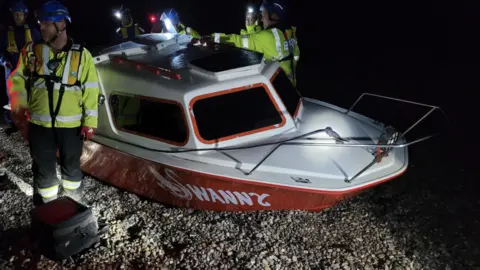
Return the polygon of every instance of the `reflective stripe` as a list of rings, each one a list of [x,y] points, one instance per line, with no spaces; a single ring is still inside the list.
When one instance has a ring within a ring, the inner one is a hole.
[[[87,82],[83,85],[84,87],[85,88],[99,88],[99,84],[96,82]]]
[[[191,28],[189,27],[186,28],[186,33],[189,34],[191,33]]]
[[[45,45],[41,45],[43,46],[43,56],[42,60],[43,64],[43,71],[44,75],[50,75],[50,72],[47,65],[49,60],[49,47]]]
[[[275,38],[276,45],[276,49],[278,54],[278,59],[276,60],[279,60],[283,58],[283,54],[282,49],[280,37],[278,32],[279,30],[275,28],[271,30]]]
[[[297,61],[299,60],[299,56],[294,56],[294,60]]]
[[[56,196],[58,193],[58,185],[54,185],[54,186],[48,188],[38,189],[40,195],[44,198],[50,198]]]
[[[72,53],[71,49],[68,53],[67,60],[65,65],[63,74],[62,79],[62,83],[64,84],[68,84],[69,75],[71,62]]]
[[[214,42],[216,43],[220,43],[220,33],[215,33],[214,36]]]
[[[248,49],[248,43],[249,45],[248,35],[244,35],[240,36],[242,37],[242,44],[243,48]]]
[[[85,115],[90,116],[98,116],[98,111],[96,110],[86,110],[85,113]]]
[[[69,122],[80,121],[82,118],[82,114],[76,114],[78,115],[68,116],[56,116],[56,120],[59,122]],[[51,122],[52,120],[50,115],[41,115],[32,113],[29,117],[33,120],[45,122]]]
[[[81,185],[81,179],[80,181],[76,181],[62,180],[63,184],[63,187],[66,189],[73,190],[78,189]]]

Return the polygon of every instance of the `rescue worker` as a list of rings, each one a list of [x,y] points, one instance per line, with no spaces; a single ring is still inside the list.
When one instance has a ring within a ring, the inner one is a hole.
[[[261,25],[259,25],[260,17],[258,13],[252,8],[254,7],[248,7],[245,19],[245,23],[246,29],[241,29],[240,34],[243,35],[255,33],[259,32],[263,30]]]
[[[40,40],[40,31],[34,27],[30,27],[26,22],[26,18],[28,14],[28,9],[26,5],[20,2],[16,2],[12,6],[10,10],[12,14],[15,26],[8,26],[7,31],[0,34],[0,64],[4,67],[5,75],[5,81],[6,81],[11,71],[15,69],[19,58],[19,54],[21,50],[28,42]],[[3,107],[7,110],[4,115],[6,121],[9,126],[9,131],[13,131],[16,129],[11,118],[10,111],[10,102]],[[8,98],[8,91],[6,91],[7,95]]]
[[[115,12],[115,16],[119,19],[120,19],[121,23],[122,26],[117,29],[116,32],[117,36],[122,40],[126,40],[135,36],[145,33],[144,29],[141,28],[138,24],[139,23],[134,23],[133,19],[131,15],[130,9],[121,7],[121,9],[120,10]]]
[[[164,26],[164,27],[161,32],[161,33],[165,33],[167,32],[171,33],[186,34],[191,36],[194,38],[199,38],[201,37],[197,31],[190,27],[186,27],[180,20],[180,17],[178,13],[175,9],[171,8],[169,8],[162,13],[159,20],[163,22]]]
[[[213,34],[213,37],[203,37],[202,41],[213,39],[217,43],[227,43],[239,48],[243,48],[263,53],[266,61],[279,61],[282,68],[294,86],[296,83],[296,68],[300,55],[300,51],[295,33],[296,27],[291,26],[286,23],[287,10],[283,0],[264,0],[260,9],[262,13],[262,21],[265,29],[259,32],[250,34],[242,35],[233,34],[225,35],[218,33]]]
[[[23,48],[17,68],[8,78],[9,93],[11,102],[12,112],[23,115],[27,112],[29,117],[28,132],[28,138],[30,150],[35,193],[34,200],[40,195],[44,203],[57,198],[59,186],[56,171],[56,152],[58,147],[63,190],[69,196],[77,200],[81,198],[83,174],[80,168],[80,161],[83,145],[83,141],[91,138],[97,125],[97,113],[99,90],[97,73],[91,53],[80,45],[75,43],[66,33],[67,23],[72,23],[68,10],[59,1],[47,1],[36,14],[40,24],[41,35],[43,40],[39,42],[32,42]]]

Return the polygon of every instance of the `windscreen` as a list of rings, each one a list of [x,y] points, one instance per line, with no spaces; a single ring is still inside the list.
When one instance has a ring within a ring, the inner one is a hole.
[[[274,87],[291,116],[294,117],[298,107],[301,97],[297,89],[293,85],[286,75],[285,75],[284,71],[280,69],[279,73],[275,78],[272,83]]]
[[[277,110],[271,98],[262,86],[206,98],[196,101],[193,106],[193,110],[199,133],[204,140],[217,140],[222,138],[247,132],[251,132],[260,129],[281,123],[283,119]]]

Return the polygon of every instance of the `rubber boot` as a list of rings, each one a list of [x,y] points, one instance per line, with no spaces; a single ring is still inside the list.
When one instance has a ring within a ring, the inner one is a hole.
[[[33,195],[33,202],[34,206],[39,206],[54,200],[58,198],[58,194],[49,198],[43,198],[39,193],[38,188],[35,184],[34,186]]]
[[[63,188],[64,194],[64,196],[67,196],[78,202],[82,202],[83,196],[83,181],[79,188],[75,189],[76,190],[71,190]]]
[[[37,193],[34,193],[33,196],[33,202],[34,206],[39,206],[54,200],[58,198],[58,195],[52,196],[54,197],[46,198],[41,197],[41,195]]]

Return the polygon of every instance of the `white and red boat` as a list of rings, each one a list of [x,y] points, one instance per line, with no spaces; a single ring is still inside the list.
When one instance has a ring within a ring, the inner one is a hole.
[[[330,207],[346,198],[399,176],[408,168],[408,146],[427,139],[431,136],[407,143],[403,133],[357,113],[327,103],[301,96],[280,68],[279,63],[263,61],[261,54],[240,49],[230,48],[210,49],[190,44],[191,37],[183,35],[161,34],[145,34],[127,42],[107,48],[95,57],[101,88],[99,111],[99,126],[92,141],[86,142],[81,160],[83,170],[94,177],[118,187],[163,203],[206,210],[239,211],[295,209],[317,211]],[[431,109],[428,114],[439,108],[418,103]]]

